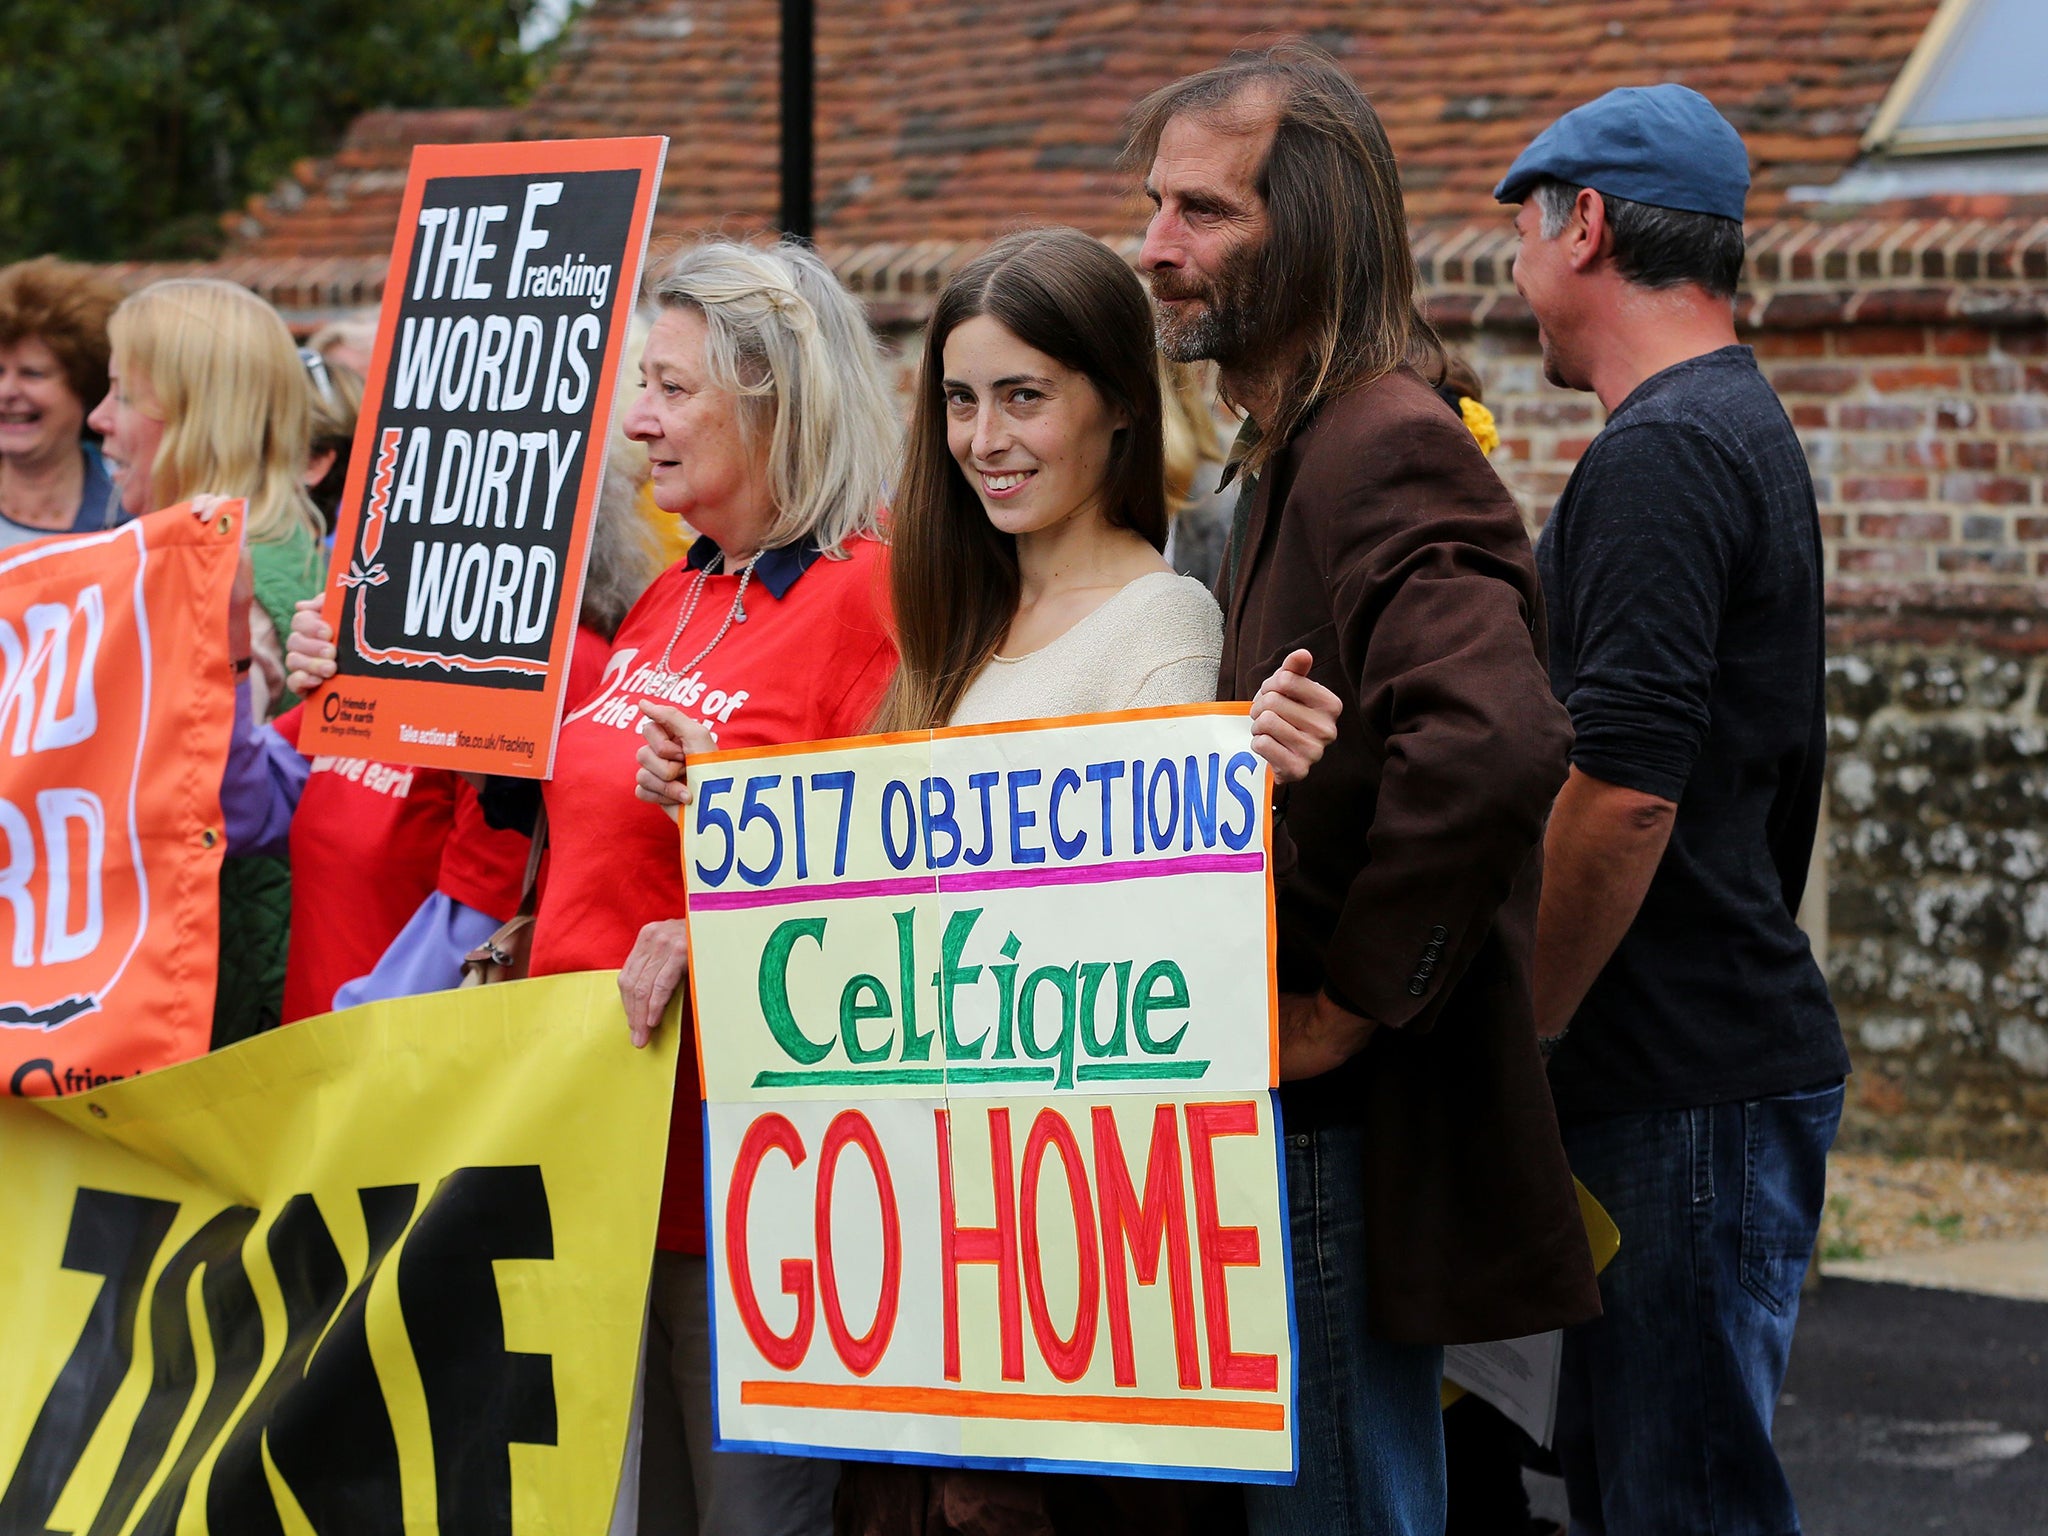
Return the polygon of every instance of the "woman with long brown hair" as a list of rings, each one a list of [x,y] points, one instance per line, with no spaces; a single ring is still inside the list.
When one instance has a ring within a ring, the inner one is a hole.
[[[1213,700],[1222,633],[1216,601],[1200,583],[1175,574],[1161,555],[1168,523],[1159,367],[1149,302],[1131,269],[1102,243],[1072,228],[1047,228],[1012,234],[962,269],[942,292],[928,328],[892,529],[892,594],[900,661],[876,722],[882,731],[1060,716]],[[1285,781],[1303,774],[1334,727],[1334,697],[1286,668],[1260,694],[1255,745]]]
[[[905,460],[890,526],[892,603],[900,661],[874,721],[884,731],[1084,714],[1214,700],[1221,644],[1221,614],[1206,588],[1174,573],[1159,553],[1167,531],[1159,374],[1149,303],[1133,271],[1102,243],[1073,229],[1049,228],[1008,236],[959,271],[938,299],[924,345]],[[1236,1528],[1235,1501],[1136,1480],[847,1463],[837,1503],[836,1528],[849,1536],[1041,1536],[1086,1530],[1227,1531]],[[1283,779],[1299,778],[1335,732],[1334,696],[1307,681],[1303,652],[1254,705],[1256,746]],[[642,798],[680,806],[683,737],[652,729],[640,754]]]
[[[1101,243],[1071,229],[1044,229],[1003,239],[956,275],[938,300],[927,334],[892,530],[892,593],[901,661],[877,721],[886,730],[1100,711],[1212,699],[1222,631],[1216,602],[1199,584],[1174,575],[1159,553],[1167,525],[1159,388],[1148,301],[1131,270]]]

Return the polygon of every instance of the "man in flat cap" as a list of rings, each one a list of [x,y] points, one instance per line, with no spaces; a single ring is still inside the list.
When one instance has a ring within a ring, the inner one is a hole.
[[[1569,775],[1549,821],[1534,973],[1538,1031],[1557,1041],[1549,1073],[1573,1169],[1620,1226],[1622,1250],[1600,1281],[1605,1315],[1567,1331],[1558,1430],[1576,1533],[1776,1536],[1799,1529],[1792,1496],[1771,1444],[1772,1420],[1823,1200],[1825,1157],[1839,1121],[1848,1057],[1822,975],[1795,920],[1815,834],[1824,758],[1821,536],[1805,455],[1786,414],[1733,327],[1749,166],[1741,137],[1700,94],[1666,85],[1613,91],[1552,123],[1516,161],[1494,195],[1519,206],[1515,283],[1535,312],[1550,382],[1598,395],[1609,421],[1581,459],[1542,533],[1537,559],[1551,622],[1550,677],[1576,728]]]

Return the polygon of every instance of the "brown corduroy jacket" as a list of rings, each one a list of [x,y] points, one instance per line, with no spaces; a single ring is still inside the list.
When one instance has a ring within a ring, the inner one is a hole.
[[[1531,978],[1544,821],[1566,772],[1571,727],[1548,686],[1541,590],[1517,507],[1462,423],[1415,371],[1404,369],[1326,402],[1264,468],[1230,568],[1219,697],[1245,700],[1295,647],[1314,654],[1313,676],[1345,701],[1336,743],[1283,804],[1276,870],[1280,989],[1317,990],[1382,1024],[1359,1057],[1292,1098],[1365,1126],[1368,1323],[1383,1339],[1451,1343],[1528,1335],[1596,1315],[1599,1297],[1534,1031]]]

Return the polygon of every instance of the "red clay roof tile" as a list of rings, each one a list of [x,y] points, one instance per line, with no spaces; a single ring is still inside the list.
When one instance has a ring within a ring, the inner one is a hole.
[[[1115,160],[1125,112],[1146,90],[1218,60],[1234,47],[1274,40],[1272,7],[1244,2],[1075,4],[1073,0],[821,0],[818,9],[818,239],[833,244],[982,239],[1024,219],[1059,219],[1105,234],[1131,229],[1142,212]],[[1473,0],[1457,6],[1417,6],[1410,0],[1301,0],[1284,10],[1289,29],[1336,52],[1375,100],[1402,161],[1410,218],[1418,223],[1492,217],[1488,190],[1523,143],[1556,114],[1612,86],[1675,79],[1706,92],[1747,136],[1753,163],[1752,218],[1782,214],[1787,188],[1837,175],[1934,9],[1936,0]],[[368,256],[385,252],[412,143],[665,132],[673,139],[659,215],[664,231],[766,229],[775,215],[777,10],[771,0],[599,0],[576,21],[550,77],[525,108],[365,114],[334,158],[228,221],[238,254]]]

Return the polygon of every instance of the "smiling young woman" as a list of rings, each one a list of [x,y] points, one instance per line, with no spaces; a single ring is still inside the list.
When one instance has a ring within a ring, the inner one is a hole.
[[[1133,271],[1097,239],[1060,227],[1010,236],[961,269],[937,300],[919,372],[909,445],[889,532],[889,584],[899,657],[873,727],[884,731],[1041,718],[1215,700],[1222,617],[1205,587],[1173,573],[1159,553],[1167,529],[1159,374],[1151,308]],[[1175,1484],[847,1463],[833,1514],[841,1536],[949,1535],[998,1529],[1024,1536],[1128,1530],[1169,1533],[1228,1531],[1229,1503]],[[709,344],[716,310],[703,300],[663,312],[642,361],[648,384],[628,417],[628,432],[648,448],[660,504],[692,519],[715,549],[746,561],[775,548],[790,497],[760,494],[761,458],[748,458],[729,421],[752,403],[726,384]],[[706,604],[653,636],[672,645],[671,674],[723,665],[737,646],[789,634],[772,659],[788,675],[821,672],[820,634],[762,605],[744,629],[719,630],[726,589],[705,589]],[[1254,746],[1283,778],[1300,778],[1335,733],[1335,697],[1306,679],[1306,653],[1296,653],[1299,670],[1277,674],[1255,704]],[[684,757],[711,746],[746,745],[757,713],[692,722],[650,700],[636,792],[656,805],[682,806]],[[640,1018],[658,1014],[682,968],[642,938],[621,977],[631,1019],[648,976]],[[621,904],[614,830],[592,800],[584,816],[606,849],[584,902]],[[808,716],[787,728],[788,740],[833,733]],[[676,1122],[694,1147],[699,1123],[679,1102]],[[672,833],[660,855],[675,881]],[[785,1457],[778,1480],[789,1487],[798,1475]],[[609,963],[585,952],[577,965]],[[834,689],[843,705],[859,690]]]
[[[1161,555],[1167,524],[1160,365],[1150,305],[1132,269],[1101,242],[1073,229],[1047,228],[1009,236],[964,268],[939,296],[926,339],[891,538],[893,602],[900,658],[876,728],[898,730],[1085,714],[1215,700],[1223,629],[1217,602],[1200,583],[1175,574]],[[1063,1536],[1141,1530],[1175,1536],[1221,1536],[1237,1526],[1236,1502],[1185,1483],[847,1463],[836,1510],[839,1536],[963,1536],[1000,1529],[1015,1536]],[[1282,779],[1300,778],[1335,733],[1336,698],[1306,679],[1305,652],[1295,673],[1283,669],[1261,692],[1253,743]]]
[[[1213,699],[1221,637],[1217,603],[1198,583],[1175,575],[1159,553],[1167,531],[1158,364],[1146,294],[1128,266],[1102,243],[1070,228],[1026,231],[999,242],[955,276],[937,302],[922,358],[906,460],[892,528],[892,587],[901,661],[877,722],[885,730],[1096,712]]]

